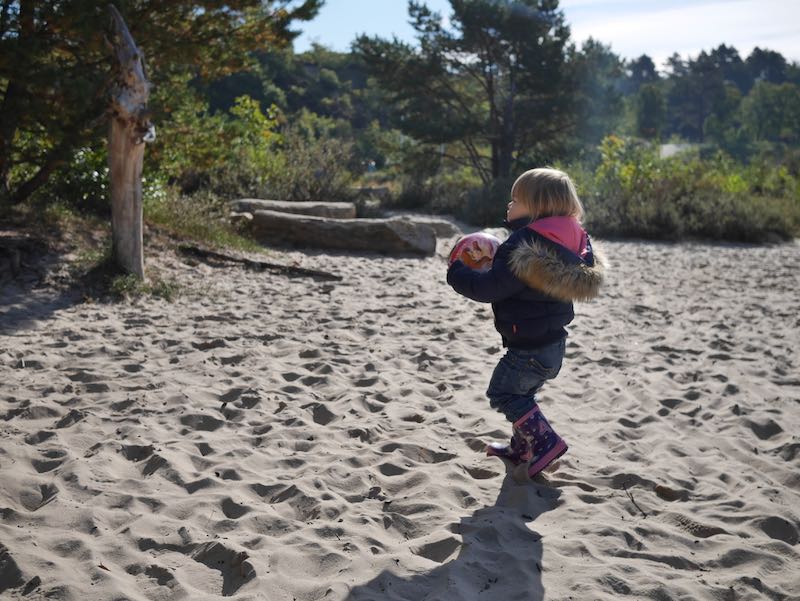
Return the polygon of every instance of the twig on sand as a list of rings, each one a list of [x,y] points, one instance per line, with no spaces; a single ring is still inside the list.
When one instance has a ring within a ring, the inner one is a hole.
[[[641,512],[644,517],[644,518],[648,517],[647,513],[638,505],[633,497],[633,495],[628,491],[627,486],[623,483],[623,488],[635,507]]]
[[[266,269],[289,275],[309,276],[327,280],[337,281],[341,281],[342,277],[328,272],[298,267],[294,266],[253,260],[245,258],[233,256],[192,245],[184,244],[180,244],[177,249],[184,254],[194,256],[238,263],[242,264],[249,268],[261,270]]]

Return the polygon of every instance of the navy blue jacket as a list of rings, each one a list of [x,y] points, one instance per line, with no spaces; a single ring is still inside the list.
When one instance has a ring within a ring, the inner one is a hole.
[[[574,291],[572,287],[577,279],[591,288],[591,292],[579,291],[574,296],[588,298],[596,294],[602,277],[602,264],[597,264],[590,252],[588,262],[565,248],[527,227],[530,219],[522,218],[507,224],[513,231],[509,238],[497,249],[490,271],[478,272],[457,261],[448,269],[447,282],[460,294],[474,301],[492,303],[496,330],[501,334],[503,345],[512,348],[536,348],[553,343],[568,336],[565,328],[574,318],[573,304],[569,297]],[[549,270],[556,287],[539,284],[539,275]],[[526,271],[539,273],[535,280],[537,288],[526,282]],[[566,283],[571,287],[566,293],[558,288]],[[541,289],[548,289],[550,295]]]

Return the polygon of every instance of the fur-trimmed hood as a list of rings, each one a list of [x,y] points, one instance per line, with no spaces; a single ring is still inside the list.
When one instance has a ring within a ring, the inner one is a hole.
[[[577,222],[573,224],[564,222],[557,225],[568,229],[576,227],[580,229],[577,238],[580,242],[578,246],[570,249],[553,240],[553,236],[534,222],[527,227],[526,236],[511,252],[509,258],[509,267],[512,273],[527,285],[563,302],[584,301],[594,298],[599,294],[608,265],[604,252],[594,245]]]

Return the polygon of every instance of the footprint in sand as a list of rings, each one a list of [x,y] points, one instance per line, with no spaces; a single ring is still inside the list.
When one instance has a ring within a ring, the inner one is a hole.
[[[43,473],[51,471],[64,463],[67,452],[60,449],[43,450],[44,459],[34,459],[31,463],[38,473]]]
[[[222,339],[217,338],[206,342],[202,342],[192,343],[192,346],[196,349],[202,351],[206,351],[221,348],[227,347],[227,343]]]
[[[782,541],[792,546],[796,545],[800,539],[800,535],[798,532],[798,527],[785,519],[777,516],[775,516],[760,521],[757,525],[770,538]]]
[[[493,471],[478,467],[469,467],[465,466],[464,468],[471,477],[477,480],[483,480],[493,478],[499,475],[499,473]]]
[[[79,422],[84,419],[85,415],[83,412],[75,409],[72,409],[53,426],[57,429],[61,429],[69,427]]]
[[[148,458],[154,453],[154,449],[153,445],[123,445],[120,450],[120,453],[127,459],[134,462],[138,462]]]
[[[254,492],[272,504],[286,503],[294,512],[299,520],[306,521],[317,519],[321,514],[321,510],[317,500],[304,494],[296,485],[291,485],[287,486],[282,484],[268,486],[260,484],[254,484],[249,486]]]
[[[381,447],[380,452],[388,454],[393,452],[398,449],[401,455],[411,460],[426,463],[439,463],[453,459],[458,455],[444,452],[439,452],[426,448],[411,444],[390,443]]]
[[[33,512],[48,504],[57,497],[59,490],[54,484],[41,484],[38,491],[25,491],[20,496],[20,502],[26,510]]]
[[[389,477],[394,476],[402,475],[408,472],[408,470],[390,463],[384,463],[380,465],[379,464],[378,468],[381,474]]]
[[[448,537],[443,539],[425,544],[420,546],[411,548],[410,551],[414,554],[438,563],[444,563],[454,553],[461,548],[462,544],[459,540],[453,537]]]
[[[144,569],[143,573],[150,578],[156,581],[158,585],[174,588],[177,583],[175,577],[172,572],[165,568],[154,564],[153,564]],[[125,569],[129,574],[136,575],[139,571],[131,571],[131,567]]]
[[[190,429],[181,432],[181,434],[188,434],[191,430],[208,431],[215,431],[224,425],[224,422],[209,415],[195,414],[181,416],[179,422]]]
[[[44,430],[40,430],[35,433],[29,434],[24,438],[25,442],[30,445],[36,445],[49,439],[53,437],[56,433],[52,431]]]
[[[312,408],[313,421],[318,424],[323,425],[327,425],[335,419],[336,419],[337,415],[331,412],[325,405],[318,403],[309,404],[301,406],[304,409]]]
[[[745,420],[746,425],[750,428],[757,437],[762,440],[767,440],[783,432],[783,430],[778,423],[771,419],[767,419],[767,420],[759,422],[752,420]]]
[[[707,538],[721,534],[731,534],[720,527],[703,524],[692,519],[682,514],[672,513],[662,515],[665,520],[674,524],[683,530],[699,538]]]
[[[238,552],[222,543],[215,541],[198,544],[189,542],[186,534],[183,544],[159,543],[151,539],[139,539],[138,544],[139,549],[143,551],[153,550],[157,552],[180,553],[193,560],[213,570],[219,571],[222,577],[222,586],[218,594],[225,596],[232,596],[245,584],[255,577],[256,573],[252,564],[248,561],[249,557],[246,552]],[[166,584],[172,579],[170,574],[166,574],[158,569],[152,572]]]
[[[215,453],[211,446],[207,443],[204,442],[200,442],[195,445],[200,453],[204,457],[210,454]]]
[[[157,454],[153,454],[148,460],[145,464],[142,469],[142,473],[145,477],[151,475],[161,468],[168,465],[167,460],[161,456]]]
[[[221,503],[221,510],[226,517],[230,519],[237,519],[245,515],[251,511],[250,507],[241,504],[234,501],[229,497],[225,497]]]

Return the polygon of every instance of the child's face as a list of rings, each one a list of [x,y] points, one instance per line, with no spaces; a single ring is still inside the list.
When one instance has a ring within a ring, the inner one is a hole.
[[[507,211],[506,220],[510,222],[523,217],[529,217],[530,214],[526,206],[512,197],[507,206]]]

